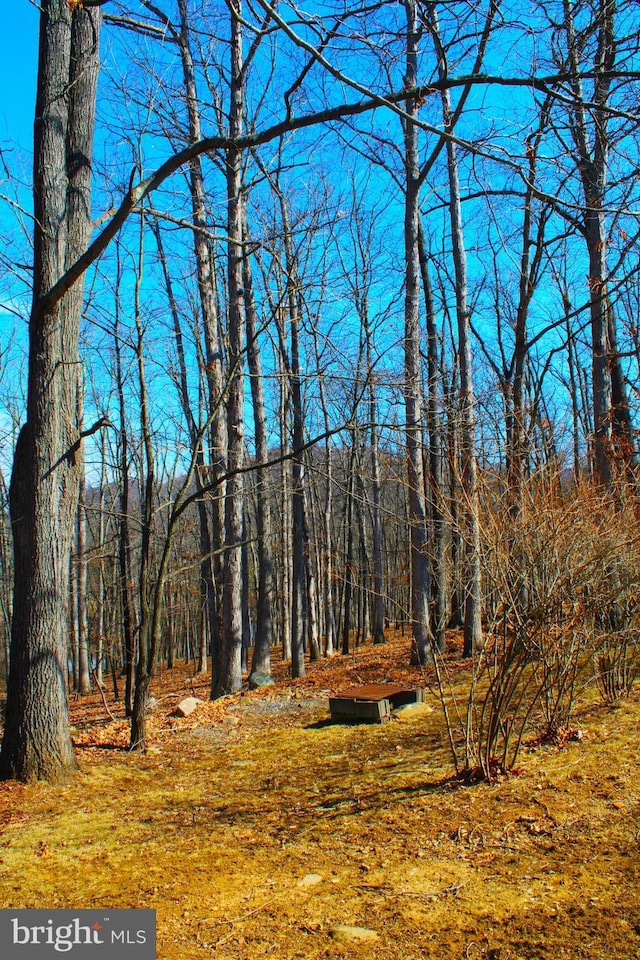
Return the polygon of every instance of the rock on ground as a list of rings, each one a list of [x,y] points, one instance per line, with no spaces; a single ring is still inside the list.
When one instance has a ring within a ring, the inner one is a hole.
[[[193,697],[187,697],[179,703],[175,710],[175,715],[182,717],[186,717],[193,713],[197,707],[202,702],[199,698]]]
[[[248,682],[249,689],[252,690],[262,687],[273,685],[274,681],[269,675],[257,672],[252,672],[249,677]]]
[[[323,875],[311,873],[306,875],[298,881],[297,886],[300,888],[311,887],[323,881]]]
[[[396,708],[392,712],[393,716],[399,720],[407,721],[420,718],[432,713],[434,708],[423,702],[407,703]]]
[[[329,931],[329,935],[334,939],[343,942],[355,942],[370,941],[378,939],[378,934],[376,931],[357,926],[341,925],[333,926]]]

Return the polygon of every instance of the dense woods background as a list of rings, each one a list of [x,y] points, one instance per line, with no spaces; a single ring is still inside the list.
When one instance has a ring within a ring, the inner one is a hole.
[[[559,727],[580,654],[619,690],[628,685],[637,618],[636,429],[640,348],[638,329],[638,102],[640,13],[635,2],[330,2],[308,6],[252,0],[118,4],[48,0],[43,6],[32,184],[16,152],[4,154],[2,393],[2,668],[9,681],[2,773],[23,778],[55,776],[74,765],[66,714],[67,684],[81,693],[102,682],[125,698],[134,747],[144,747],[146,702],[156,660],[188,657],[211,674],[212,698],[239,690],[243,671],[267,679],[274,644],[300,677],[308,662],[384,636],[389,622],[408,623],[407,657],[424,664],[445,648],[447,627],[461,626],[468,657],[500,639],[502,662],[518,671],[542,662],[549,725]]]

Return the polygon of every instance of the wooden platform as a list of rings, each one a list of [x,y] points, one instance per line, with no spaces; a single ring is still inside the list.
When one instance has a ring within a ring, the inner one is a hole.
[[[393,709],[409,703],[425,702],[424,690],[420,688],[413,689],[392,684],[379,683],[356,686],[344,691],[329,699],[329,704],[332,721],[340,722],[363,723],[384,723],[390,719]]]

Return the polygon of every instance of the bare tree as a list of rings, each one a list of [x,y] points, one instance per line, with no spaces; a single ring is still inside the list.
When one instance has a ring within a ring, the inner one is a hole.
[[[70,549],[77,510],[80,464],[78,454],[83,438],[77,421],[78,335],[83,296],[81,280],[60,298],[49,295],[59,278],[87,249],[91,232],[91,158],[99,61],[100,7],[69,6],[66,0],[46,0],[42,3],[34,152],[34,221],[35,227],[33,297],[29,327],[30,353],[26,422],[18,439],[10,488],[10,503],[14,537],[15,567],[11,657],[5,729],[0,758],[0,776],[23,779],[57,779],[76,768],[68,723],[66,641]]]
[[[406,182],[404,231],[405,259],[405,379],[404,383],[406,422],[407,473],[411,551],[411,613],[413,637],[413,656],[420,663],[426,663],[432,656],[429,609],[430,585],[424,463],[422,445],[422,408],[420,362],[421,358],[419,315],[420,293],[419,236],[419,191],[420,177],[417,135],[418,98],[413,94],[406,99],[404,127]],[[405,0],[406,26],[406,85],[410,91],[417,87],[417,73],[419,32],[416,0]]]

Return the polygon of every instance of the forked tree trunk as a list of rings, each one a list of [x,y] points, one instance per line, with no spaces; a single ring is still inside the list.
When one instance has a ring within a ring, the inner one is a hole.
[[[0,757],[0,777],[57,780],[77,768],[69,728],[67,700],[67,634],[69,591],[69,561],[78,501],[80,432],[77,421],[78,344],[84,285],[80,279],[61,299],[46,298],[56,281],[86,248],[91,232],[90,194],[92,145],[99,60],[100,9],[76,6],[72,12],[66,0],[42,0],[34,152],[34,254],[33,297],[29,328],[29,361],[26,421],[18,438],[10,489],[10,508],[14,537],[15,571],[11,656],[4,737]]]

